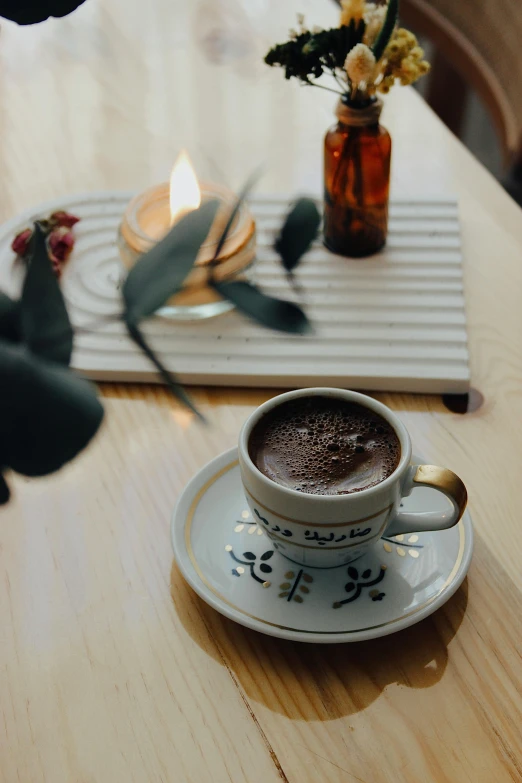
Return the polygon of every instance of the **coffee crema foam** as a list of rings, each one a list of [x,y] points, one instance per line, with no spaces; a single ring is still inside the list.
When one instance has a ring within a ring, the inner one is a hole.
[[[310,396],[297,398],[283,403],[270,411],[254,426],[248,444],[250,458],[262,473],[278,484],[304,493],[327,495],[349,494],[369,488],[383,481],[395,471],[400,459],[400,445],[398,437],[393,428],[385,419],[363,406],[333,397]]]

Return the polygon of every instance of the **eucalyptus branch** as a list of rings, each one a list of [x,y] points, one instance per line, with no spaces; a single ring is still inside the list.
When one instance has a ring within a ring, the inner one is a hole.
[[[163,381],[167,386],[173,395],[196,415],[200,421],[205,422],[204,416],[200,413],[173,374],[164,366],[146,341],[143,335],[136,324],[129,320],[125,320],[125,325],[129,335],[143,353],[155,367]]]
[[[214,279],[214,270],[219,262],[219,256],[224,245],[227,239],[235,219],[242,204],[258,180],[261,174],[261,167],[258,167],[250,176],[240,192],[238,196],[235,204],[231,211],[226,224],[217,243],[213,257],[208,266],[208,274],[209,282],[212,283]]]

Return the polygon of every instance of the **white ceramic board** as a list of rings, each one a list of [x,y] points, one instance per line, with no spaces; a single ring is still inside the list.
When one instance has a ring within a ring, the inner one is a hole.
[[[369,259],[350,260],[330,254],[318,241],[304,259],[297,275],[304,292],[304,304],[316,331],[311,337],[286,336],[258,327],[235,312],[204,322],[180,325],[157,317],[146,324],[145,331],[164,361],[187,384],[281,387],[328,385],[371,390],[435,393],[465,393],[470,385],[458,207],[454,198],[424,198],[412,200],[395,199],[390,206],[389,240],[384,251]],[[123,272],[116,244],[116,232],[130,193],[105,192],[66,197],[34,208],[0,227],[0,279],[3,290],[14,293],[20,285],[20,275],[9,246],[15,232],[34,217],[47,215],[56,208],[68,209],[83,219],[75,228],[77,244],[63,277],[63,288],[74,324],[80,326],[92,323],[121,309],[119,287]],[[157,382],[158,376],[126,336],[121,324],[111,322],[95,333],[78,335],[72,365],[83,374],[96,380]],[[258,251],[254,274],[257,283],[271,294],[292,298],[271,246],[290,199],[282,196],[257,196],[250,201],[258,231]]]

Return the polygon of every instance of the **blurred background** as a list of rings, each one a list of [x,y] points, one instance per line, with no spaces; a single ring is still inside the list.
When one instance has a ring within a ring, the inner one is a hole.
[[[299,116],[294,93],[271,77],[261,59],[272,42],[281,38],[283,18],[295,25],[295,4],[272,0],[184,0],[173,5],[172,21],[156,15],[153,5],[138,22],[122,0],[100,2],[76,0],[0,0],[0,15],[19,19],[22,12],[44,19],[50,13],[59,17],[81,4],[75,15],[18,31],[0,24],[0,85],[5,112],[16,114],[30,105],[48,145],[53,145],[55,119],[44,112],[43,98],[60,89],[60,123],[70,123],[68,155],[76,160],[67,183],[67,166],[62,174],[62,189],[98,187],[92,158],[103,159],[103,171],[113,172],[112,186],[128,187],[151,176],[160,177],[171,165],[174,149],[190,140],[191,152],[211,148],[202,136],[205,126],[194,115],[195,99],[206,105],[205,115],[220,113],[224,99],[226,112],[242,112],[252,117],[252,135],[262,135],[266,123],[278,128],[279,145],[263,145],[281,158],[269,161],[268,170],[289,167],[286,141],[298,146],[300,122],[315,122],[315,115]],[[432,66],[432,72],[415,86],[449,128],[522,205],[522,0],[400,0],[400,22],[416,33]],[[38,198],[36,150],[32,150],[6,116],[2,124],[2,149],[0,153],[0,179],[9,176],[12,168],[28,167],[34,196]],[[172,51],[163,63],[150,56],[142,62],[128,50],[139,26],[141,36],[170,36]],[[218,128],[212,136],[213,161],[197,160],[200,169],[219,177],[216,162],[224,158],[220,145],[233,144],[241,177],[249,162],[240,158],[245,146],[239,139],[231,140],[229,129],[221,139]],[[231,92],[223,87],[223,72],[239,65],[237,78],[256,82],[256,90],[242,92],[249,103],[231,106]],[[301,0],[298,6],[312,24],[318,6],[323,7],[321,16],[336,24],[337,12],[334,0]],[[196,34],[208,65],[215,67],[215,75],[198,60],[187,67],[184,61],[186,37]],[[145,149],[137,114],[143,110],[145,125],[154,131],[153,150]],[[277,119],[268,117],[263,95],[269,95],[272,106],[274,91],[280,91]],[[127,181],[121,174],[131,148],[136,159]],[[84,112],[73,111],[81,87]],[[97,147],[93,147],[101,122],[105,122]],[[126,140],[121,139],[121,126],[111,114],[126,126]],[[55,150],[57,162],[64,156],[61,144]],[[49,74],[60,73],[59,85]],[[185,86],[180,84],[179,73],[184,73]]]
[[[522,205],[522,0],[401,0],[401,21],[416,33],[432,65],[430,76],[418,82],[418,89],[429,104],[444,122]]]

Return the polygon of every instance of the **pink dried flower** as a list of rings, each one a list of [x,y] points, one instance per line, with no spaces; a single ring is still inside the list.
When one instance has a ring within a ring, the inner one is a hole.
[[[80,218],[65,211],[61,210],[55,212],[51,214],[49,219],[51,223],[57,226],[62,227],[72,228],[76,223],[80,221]]]
[[[15,236],[11,245],[12,250],[19,256],[23,256],[27,253],[32,235],[32,231],[30,228],[26,228]]]
[[[66,261],[70,254],[74,246],[75,239],[73,233],[65,226],[58,226],[50,232],[48,239],[48,245],[50,258],[53,263],[53,268],[58,265]]]

